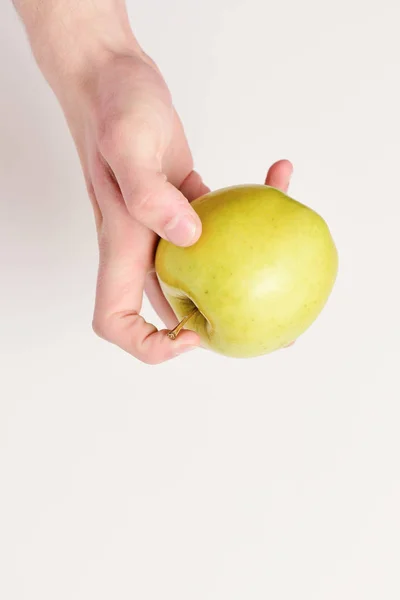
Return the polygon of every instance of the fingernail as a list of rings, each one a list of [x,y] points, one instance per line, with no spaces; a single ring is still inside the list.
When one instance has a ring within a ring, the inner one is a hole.
[[[169,241],[176,245],[183,246],[190,245],[194,240],[196,235],[197,227],[195,220],[189,215],[177,215],[172,218],[170,222],[166,224],[164,231],[166,236]]]
[[[285,349],[293,346],[294,345],[296,340],[293,341],[289,343],[282,347]]]

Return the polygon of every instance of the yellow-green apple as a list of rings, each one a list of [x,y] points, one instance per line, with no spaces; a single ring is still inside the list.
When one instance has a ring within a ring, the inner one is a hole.
[[[287,345],[296,339],[312,324],[326,303],[335,281],[338,265],[337,251],[327,224],[316,212],[274,188],[260,185],[249,185],[228,188],[209,193],[191,203],[202,222],[203,230],[200,240],[191,247],[177,247],[164,240],[160,240],[156,254],[156,271],[163,292],[179,320],[189,317],[184,326],[199,333],[203,346],[225,355],[235,357],[251,357],[268,353]]]

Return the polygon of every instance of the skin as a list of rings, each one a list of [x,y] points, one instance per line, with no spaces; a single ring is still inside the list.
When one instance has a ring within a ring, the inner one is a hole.
[[[336,278],[338,262],[337,252],[327,225],[318,214],[275,189],[263,186],[239,186],[211,193],[192,204],[202,221],[203,233],[199,241],[189,248],[179,248],[166,241],[160,241],[156,257],[156,269],[164,292],[179,319],[190,313],[195,306],[199,311],[191,317],[186,326],[199,334],[204,346],[228,356],[239,357],[251,357],[265,354],[286,346],[304,332],[318,316],[328,299]]]
[[[200,344],[199,336],[195,332],[185,331],[173,342],[166,334],[176,323],[176,318],[160,289],[154,270],[154,257],[158,236],[184,247],[194,244],[201,236],[201,221],[190,205],[191,201],[209,191],[199,175],[193,168],[193,160],[181,122],[174,108],[169,90],[157,66],[140,47],[132,32],[123,0],[13,0],[24,24],[32,50],[40,69],[60,102],[77,148],[94,213],[99,245],[99,268],[93,326],[98,335],[128,352],[141,361],[151,364],[160,363]],[[267,179],[269,184],[286,191],[293,168],[288,161],[280,161],[271,167]],[[160,331],[140,315],[144,292],[168,328]]]

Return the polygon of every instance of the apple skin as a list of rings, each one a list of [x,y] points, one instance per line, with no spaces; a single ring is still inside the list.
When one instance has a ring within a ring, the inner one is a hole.
[[[199,333],[203,346],[224,355],[234,357],[253,357],[265,354],[286,346],[298,338],[315,320],[325,305],[335,282],[338,266],[338,254],[328,227],[325,222],[317,213],[274,188],[262,185],[244,185],[211,192],[191,203],[202,222],[203,230],[200,240],[191,247],[178,247],[161,239],[156,250],[155,267],[162,291],[180,321],[196,306],[199,312],[192,317],[185,327]]]

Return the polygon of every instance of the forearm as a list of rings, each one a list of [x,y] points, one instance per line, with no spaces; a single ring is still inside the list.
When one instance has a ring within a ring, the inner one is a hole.
[[[131,51],[135,49],[140,50],[131,30],[127,14],[124,0],[13,0],[17,10],[23,20],[34,55],[44,75],[55,90],[60,79],[80,77],[85,75],[91,66],[106,60],[111,53]]]

